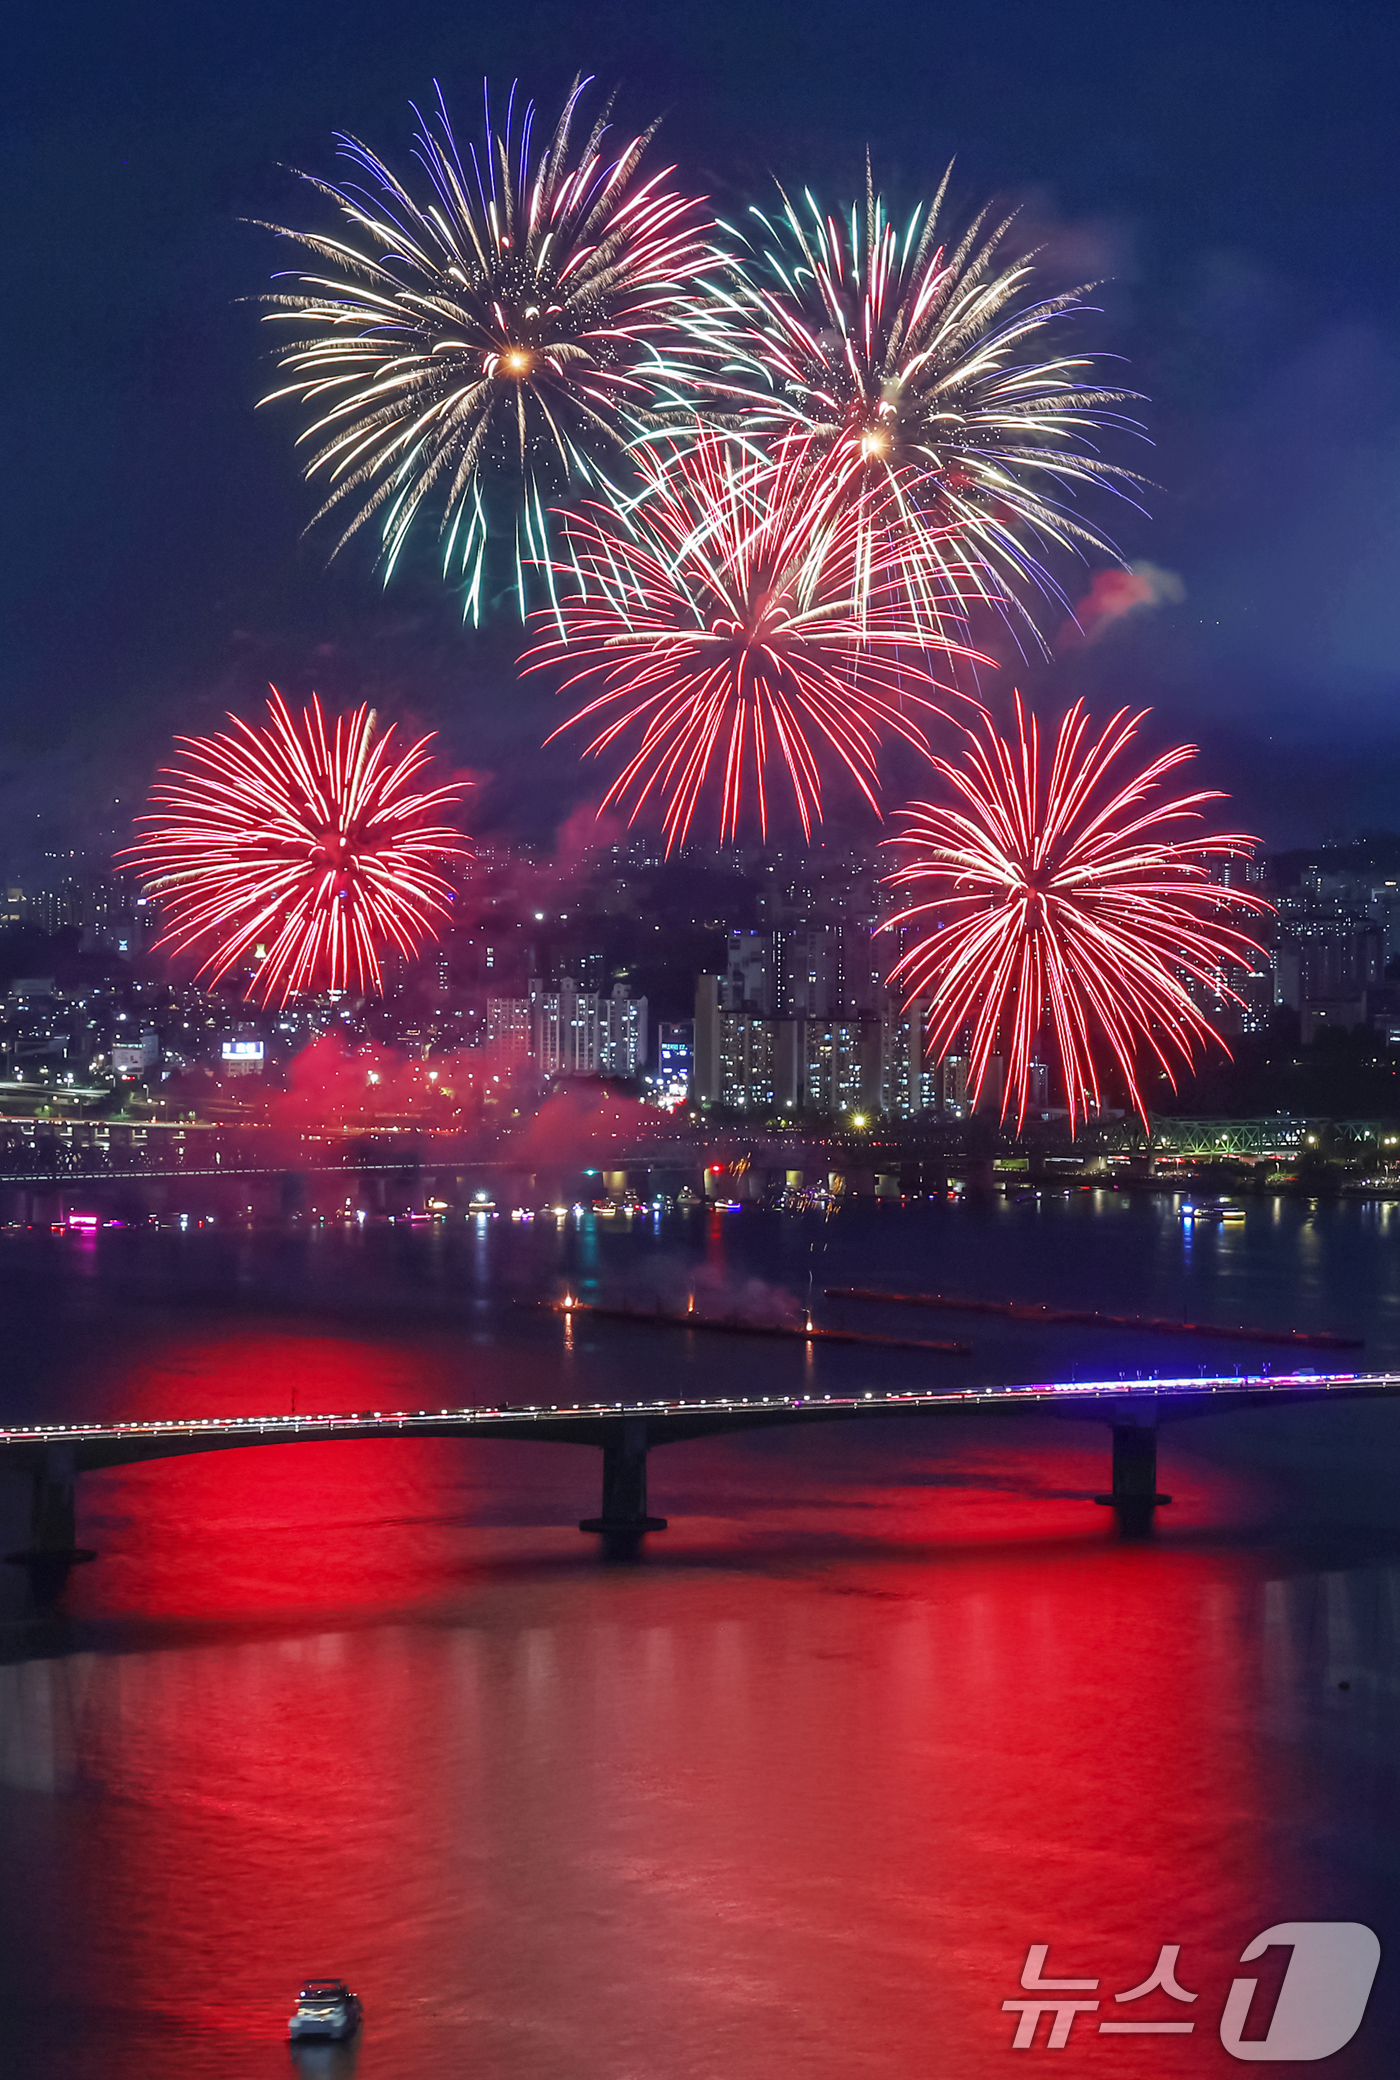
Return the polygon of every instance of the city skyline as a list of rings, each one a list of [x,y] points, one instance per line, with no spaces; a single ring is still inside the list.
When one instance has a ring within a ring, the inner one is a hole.
[[[77,871],[69,858],[54,889],[4,888],[8,935],[0,941],[0,1079],[11,1116],[240,1121],[273,1118],[282,1094],[325,1088],[322,1109],[344,1106],[341,1132],[397,1110],[435,1133],[492,1131],[582,1078],[669,1111],[770,1123],[967,1121],[977,1109],[997,1116],[1008,1083],[999,1051],[979,1102],[969,1068],[968,1032],[931,1047],[933,1001],[888,981],[897,954],[915,942],[879,860],[861,848],[721,849],[669,863],[638,839],[561,866],[497,846],[456,864],[452,914],[439,941],[413,962],[397,954],[385,968],[383,997],[331,989],[261,1006],[253,955],[211,993],[154,949],[154,910],[129,879]],[[1161,1075],[1143,1086],[1153,1118],[1196,1110],[1388,1114],[1395,1105],[1393,1049],[1400,1038],[1400,840],[1386,845],[1216,862],[1270,902],[1257,961],[1190,984],[1201,1017],[1226,1044],[1205,1049],[1175,1092]],[[1070,1132],[1054,1051],[1037,1049],[1027,1096],[1031,1129]],[[1090,1117],[1121,1116],[1129,1093],[1114,1079]]]

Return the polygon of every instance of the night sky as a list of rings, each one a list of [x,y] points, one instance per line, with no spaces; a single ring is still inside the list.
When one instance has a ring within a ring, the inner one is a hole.
[[[878,181],[901,207],[926,193],[955,154],[957,195],[1019,202],[1058,286],[1106,276],[1084,342],[1125,358],[1124,380],[1148,394],[1150,445],[1121,443],[1112,453],[1153,479],[1148,518],[1107,500],[1097,509],[1127,556],[1171,573],[1162,603],[1123,618],[1051,666],[1010,674],[1047,703],[1070,691],[1155,705],[1154,728],[1203,743],[1202,776],[1234,790],[1240,818],[1280,845],[1400,826],[1400,17],[1392,6],[1224,0],[1139,8],[1076,0],[838,8],[829,0],[717,0],[703,6],[339,4],[265,0],[217,8],[181,5],[26,8],[6,30],[3,139],[6,229],[5,552],[0,565],[0,780],[10,866],[42,842],[90,841],[123,824],[174,728],[214,725],[227,705],[253,713],[262,685],[360,698],[441,729],[450,757],[487,777],[477,821],[540,835],[593,784],[568,750],[535,753],[556,714],[547,689],[515,686],[516,624],[473,635],[427,569],[383,590],[368,547],[326,569],[327,542],[301,533],[315,506],[292,453],[297,409],[253,410],[270,373],[269,336],[250,300],[286,253],[245,217],[305,218],[307,197],[282,166],[333,173],[332,131],[349,129],[403,165],[417,101],[440,79],[460,132],[473,134],[483,74],[522,81],[551,110],[578,68],[618,86],[617,121],[637,127],[664,111],[663,156],[727,215],[772,197],[772,176],[848,200],[872,151]],[[1088,593],[1091,571],[1058,571],[1072,597]]]

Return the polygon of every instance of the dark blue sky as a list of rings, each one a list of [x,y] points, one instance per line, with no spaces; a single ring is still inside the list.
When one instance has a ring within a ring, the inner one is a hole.
[[[255,701],[261,682],[375,699],[440,727],[455,758],[498,775],[486,815],[540,821],[589,789],[568,753],[532,755],[553,713],[545,690],[514,686],[512,629],[471,637],[438,587],[412,581],[383,592],[366,555],[326,572],[323,544],[300,537],[312,507],[291,455],[292,419],[252,409],[267,376],[267,338],[249,304],[275,263],[271,240],[238,220],[305,207],[279,161],[329,171],[332,130],[346,127],[402,161],[412,126],[407,104],[440,78],[461,128],[472,126],[483,74],[521,77],[548,106],[578,67],[620,84],[619,121],[665,113],[664,153],[729,212],[768,195],[772,173],[841,198],[861,179],[867,142],[884,185],[902,202],[917,200],[956,153],[959,192],[1020,201],[1067,281],[1106,271],[1096,344],[1127,357],[1129,381],[1150,395],[1151,450],[1122,454],[1154,479],[1150,517],[1108,515],[1125,553],[1178,575],[1184,597],[1123,622],[1051,670],[1022,675],[1032,691],[1154,702],[1162,730],[1203,742],[1203,774],[1234,789],[1242,816],[1279,844],[1400,822],[1400,18],[1392,5],[1185,0],[1143,9],[1073,0],[839,8],[827,0],[714,0],[705,7],[365,4],[139,5],[32,9],[7,37],[4,93],[6,537],[0,568],[0,800],[13,856],[48,829],[90,832],[140,791],[171,730]]]

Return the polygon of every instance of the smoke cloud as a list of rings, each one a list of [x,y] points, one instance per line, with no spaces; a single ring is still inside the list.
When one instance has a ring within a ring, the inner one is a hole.
[[[422,1129],[472,1138],[503,1130],[516,1111],[534,1102],[524,1064],[503,1050],[485,1048],[453,1051],[424,1060],[374,1042],[351,1049],[338,1035],[327,1035],[306,1046],[287,1065],[284,1087],[249,1096],[247,1119],[293,1136],[365,1134]]]
[[[668,1119],[654,1108],[602,1081],[582,1080],[552,1091],[537,1107],[522,1106],[518,1124],[514,1120],[501,1145],[501,1156],[523,1165],[572,1166],[616,1148],[662,1141],[675,1133]]]
[[[1110,628],[1129,615],[1166,604],[1179,604],[1185,597],[1185,584],[1177,574],[1142,560],[1127,569],[1108,569],[1096,573],[1089,589],[1059,633],[1058,647],[1062,649],[1092,645]]]

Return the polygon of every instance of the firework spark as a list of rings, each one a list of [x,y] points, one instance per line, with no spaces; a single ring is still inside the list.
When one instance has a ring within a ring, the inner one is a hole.
[[[1062,718],[1047,770],[1034,717],[1028,720],[1017,695],[1015,744],[1001,737],[987,714],[968,728],[965,761],[932,760],[961,805],[912,804],[904,833],[890,841],[911,855],[889,879],[917,899],[886,927],[933,926],[899,961],[890,980],[905,987],[908,1003],[929,1000],[928,1053],[940,1059],[968,1029],[969,1080],[976,1102],[996,1052],[1006,1063],[1002,1118],[1014,1100],[1018,1131],[1024,1123],[1036,1050],[1048,1042],[1059,1055],[1071,1125],[1101,1098],[1099,1061],[1105,1049],[1124,1077],[1134,1107],[1147,1123],[1137,1064],[1146,1054],[1169,1076],[1216,1036],[1188,987],[1240,1004],[1229,974],[1249,973],[1264,950],[1227,920],[1269,910],[1261,898],[1211,879],[1210,862],[1247,855],[1256,841],[1243,833],[1199,834],[1202,806],[1223,798],[1212,790],[1159,799],[1164,777],[1196,754],[1193,746],[1173,747],[1143,767],[1124,762],[1144,715],[1121,709],[1096,737],[1080,702]]]
[[[685,348],[677,318],[682,287],[716,258],[702,206],[665,185],[673,168],[638,177],[651,129],[605,157],[606,108],[572,151],[583,81],[575,83],[547,145],[535,151],[533,103],[518,114],[513,86],[502,128],[493,126],[488,95],[484,143],[460,152],[440,92],[432,121],[420,120],[414,148],[423,179],[415,195],[366,144],[346,135],[337,144],[356,172],[344,185],[301,176],[339,209],[347,227],[341,236],[269,226],[311,255],[311,268],[293,274],[294,289],[265,299],[296,334],[280,357],[284,384],[267,399],[295,396],[314,411],[303,440],[316,445],[306,473],[330,486],[317,520],[335,511],[348,520],[337,550],[370,521],[377,521],[387,578],[425,506],[439,516],[445,569],[464,573],[469,613],[480,615],[489,482],[508,479],[517,510],[517,565],[542,553],[545,499],[569,483],[599,483],[636,430],[636,418],[666,390],[662,347]]]
[[[930,206],[917,208],[901,234],[867,176],[866,204],[843,219],[825,213],[809,193],[802,211],[786,198],[773,219],[756,210],[762,251],[750,253],[709,299],[711,349],[728,364],[727,401],[767,437],[792,440],[835,458],[853,490],[865,495],[869,524],[894,536],[913,593],[931,578],[937,591],[951,579],[950,544],[965,593],[1004,608],[1007,590],[1027,619],[1026,589],[1069,606],[1041,557],[1053,550],[1117,552],[1069,503],[1083,489],[1104,485],[1130,496],[1139,479],[1094,453],[1090,438],[1105,428],[1133,425],[1117,409],[1134,395],[1090,381],[1090,362],[1051,350],[1060,323],[1083,311],[1082,292],[1040,295],[1032,257],[1008,258],[1004,249],[1011,223],[978,216],[950,250],[942,238],[947,176]]]
[[[878,745],[889,734],[927,750],[919,718],[944,712],[930,694],[951,695],[930,672],[930,656],[975,657],[945,633],[912,626],[896,580],[878,567],[868,576],[863,609],[854,606],[852,572],[863,525],[862,508],[840,496],[837,477],[796,460],[758,461],[724,435],[701,431],[688,449],[638,454],[646,491],[630,512],[596,505],[561,522],[574,584],[558,596],[557,629],[530,654],[527,668],[563,667],[564,689],[588,683],[601,688],[560,729],[606,717],[584,754],[602,756],[622,744],[625,759],[601,806],[630,802],[633,821],[654,797],[661,803],[668,852],[686,839],[709,781],[718,780],[720,841],[737,832],[743,798],[751,789],[765,838],[773,774],[786,777],[805,835],[822,813],[823,766],[845,773],[872,808],[876,806]]]
[[[266,949],[246,992],[249,998],[285,1003],[295,992],[321,988],[383,991],[378,953],[391,945],[410,958],[447,912],[452,891],[438,870],[441,860],[467,852],[458,832],[432,819],[460,799],[464,788],[455,782],[423,792],[413,785],[429,761],[427,736],[396,757],[391,752],[392,726],[377,736],[374,714],[363,706],[328,727],[316,696],[297,722],[274,687],[267,723],[257,728],[231,715],[232,733],[177,739],[182,757],[161,771],[150,793],[152,812],[137,820],[151,829],[121,857],[160,905],[166,931],[158,944],[202,957],[198,973],[213,988],[234,966]]]

